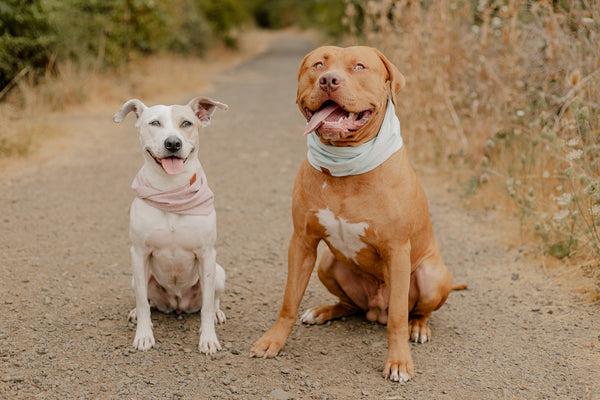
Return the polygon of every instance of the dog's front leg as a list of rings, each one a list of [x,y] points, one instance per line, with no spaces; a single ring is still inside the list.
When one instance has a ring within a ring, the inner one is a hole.
[[[387,329],[388,341],[388,354],[383,373],[384,377],[393,381],[405,382],[411,379],[414,374],[414,367],[409,345],[409,327],[408,322],[409,312],[408,308],[411,266],[410,257],[410,245],[408,241],[404,244],[393,246],[385,258],[384,275],[389,301]]]
[[[283,302],[278,318],[273,327],[267,332],[253,346],[251,350],[251,356],[256,357],[270,358],[275,357],[285,344],[290,334],[297,319],[301,301],[309,281],[311,273],[315,265],[318,240],[309,243],[298,235],[295,232],[290,241],[288,252],[288,273],[287,280]]]
[[[215,283],[216,275],[216,251],[213,247],[196,256],[203,259],[200,280],[201,280],[202,294],[201,323],[200,332],[199,349],[202,353],[209,354],[213,354],[222,348],[217,338],[215,328],[215,293],[216,287]]]
[[[143,254],[142,250],[136,248],[131,246],[131,258],[133,274],[133,280],[136,302],[135,316],[137,319],[137,325],[135,337],[133,344],[134,348],[145,351],[153,347],[155,343],[152,329],[150,305],[148,299],[148,286],[149,274],[148,255]]]

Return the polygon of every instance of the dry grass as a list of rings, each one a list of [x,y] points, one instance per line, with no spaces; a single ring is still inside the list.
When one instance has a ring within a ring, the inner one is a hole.
[[[111,112],[129,98],[136,97],[149,104],[171,100],[176,101],[180,95],[196,95],[207,89],[206,76],[221,69],[230,67],[255,54],[264,50],[276,34],[266,31],[253,31],[244,35],[240,42],[240,49],[236,51],[220,48],[210,50],[204,59],[189,58],[174,54],[163,54],[151,56],[136,60],[115,71],[104,72],[84,70],[70,64],[59,65],[57,74],[46,79],[35,85],[25,77],[21,80],[0,105],[0,160],[26,156],[40,146],[47,138],[62,135],[59,129],[51,124],[51,116],[57,113],[88,113]]]
[[[370,1],[347,1],[346,22],[362,41],[380,48],[396,63],[407,78],[407,85],[399,99],[404,134],[411,147],[411,154],[421,163],[435,163],[461,180],[470,202],[519,216],[524,237],[537,236],[543,253],[585,268],[600,283],[600,179],[600,0],[552,1],[484,0],[477,2],[453,0],[425,1],[394,0]]]

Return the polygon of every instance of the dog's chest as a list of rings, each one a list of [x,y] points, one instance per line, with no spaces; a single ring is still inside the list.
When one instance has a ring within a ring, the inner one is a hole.
[[[332,247],[348,259],[357,262],[357,256],[360,251],[368,246],[364,241],[369,224],[366,222],[351,222],[336,214],[328,208],[324,208],[315,213],[319,223],[324,229],[324,238],[328,243]]]
[[[162,286],[173,290],[178,286],[186,287],[196,282],[198,275],[198,262],[202,259],[197,256],[203,247],[201,230],[196,226],[189,224],[189,219],[182,219],[173,214],[167,214],[167,218],[150,230],[145,243],[151,250],[150,264],[152,272],[156,279]]]
[[[216,235],[214,227],[214,217],[191,216],[165,212],[154,208],[146,204],[141,199],[135,199],[131,209],[130,234],[133,244],[148,248],[154,257],[162,255],[169,258],[180,258],[186,260],[195,258],[195,253],[212,242]]]
[[[149,230],[149,234],[147,238],[146,244],[157,251],[162,249],[175,251],[192,252],[201,247],[202,243],[201,239],[202,231],[199,226],[192,224],[188,221],[182,220],[178,215],[172,214],[167,214],[166,218],[162,221],[156,224],[153,228]]]

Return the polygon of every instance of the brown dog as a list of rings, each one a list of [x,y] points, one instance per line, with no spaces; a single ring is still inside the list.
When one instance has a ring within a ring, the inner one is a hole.
[[[413,376],[414,368],[409,346],[409,339],[422,343],[428,341],[431,333],[427,321],[431,313],[443,305],[452,287],[451,274],[442,260],[429,215],[427,199],[411,165],[400,135],[400,129],[394,110],[394,97],[405,84],[404,75],[377,50],[369,47],[321,47],[308,54],[301,63],[298,75],[297,103],[308,122],[305,134],[308,134],[309,154],[300,169],[294,185],[292,210],[294,230],[288,253],[288,276],[282,308],[275,324],[252,348],[252,357],[274,357],[282,349],[297,319],[300,303],[316,261],[318,244],[322,239],[329,245],[318,265],[319,278],[331,293],[340,298],[338,304],[311,308],[302,317],[303,323],[317,324],[359,312],[365,312],[368,320],[387,324],[388,340],[388,357],[383,371],[384,377],[394,381],[407,381]],[[388,81],[391,92],[391,102],[388,98]]]

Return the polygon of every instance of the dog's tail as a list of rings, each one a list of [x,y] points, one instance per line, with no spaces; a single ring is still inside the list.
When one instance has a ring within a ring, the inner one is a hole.
[[[452,286],[452,290],[463,290],[468,289],[468,285],[466,284],[456,284]]]

